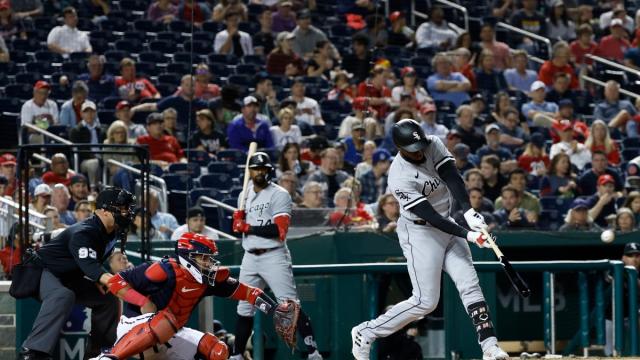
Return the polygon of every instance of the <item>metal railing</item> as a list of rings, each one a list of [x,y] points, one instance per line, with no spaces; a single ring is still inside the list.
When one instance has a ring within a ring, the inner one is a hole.
[[[199,206],[203,202],[210,203],[215,205],[225,210],[233,212],[238,209],[234,207],[214,199],[207,196],[201,196],[195,204]],[[214,232],[220,236],[233,240],[241,240],[234,236],[214,228],[212,228]]]
[[[51,231],[53,226],[51,221],[47,217],[47,216],[33,209],[28,208],[23,206],[21,211],[27,211],[30,216],[37,219],[44,224],[36,223],[30,223],[30,225],[40,230]],[[4,213],[3,209],[6,205],[7,215],[6,221],[10,217],[17,219],[19,218],[19,214],[11,210],[18,210],[20,207],[18,203],[8,198],[0,196],[0,203],[4,205],[0,205],[0,214]]]
[[[23,145],[22,142],[23,136],[22,131],[26,128],[34,131],[44,136],[45,137],[49,138],[66,145],[73,145],[73,142],[58,136],[52,133],[31,124],[25,124],[21,126],[21,131],[19,135],[19,145]],[[79,164],[79,157],[77,153],[74,153],[73,157],[73,168],[76,172],[80,169]]]
[[[552,57],[552,45],[550,39],[522,29],[518,28],[503,22],[499,22],[495,25],[520,34],[531,38],[546,44],[548,51],[549,57]]]
[[[49,165],[51,165],[52,161],[48,158],[40,154],[33,154],[32,157]],[[68,168],[67,173],[70,173],[72,176],[76,174],[76,172],[71,169],[69,169]]]
[[[411,0],[410,10],[411,17],[410,18],[411,22],[411,26],[414,27],[416,26],[416,17],[422,18],[422,19],[426,20],[430,17],[426,14],[416,10],[415,1],[416,0]],[[388,10],[387,11],[387,17],[388,15]],[[387,7],[388,8],[388,4]]]
[[[149,179],[155,182],[159,185],[160,191],[160,204],[162,212],[166,212],[168,204],[167,195],[168,192],[166,182],[160,177],[156,176],[152,174],[149,174]],[[136,168],[121,162],[113,159],[107,160],[107,164],[114,165],[128,171],[132,172],[137,175],[141,175],[142,171]],[[103,170],[103,183],[106,184],[107,183],[106,176],[107,178],[106,172],[108,168],[107,166],[104,166],[102,170]]]
[[[582,75],[581,78],[591,83],[604,87],[606,86],[606,83],[602,81],[586,75]],[[622,94],[632,97],[636,99],[640,99],[640,95],[621,88],[619,91]]]
[[[464,17],[464,29],[469,32],[469,17],[467,9],[465,7],[453,2],[446,0],[434,0],[437,2],[462,12]]]
[[[618,63],[602,57],[590,54],[586,54],[585,56],[590,59],[594,60],[596,62],[604,64],[608,66],[616,68],[623,71],[628,72],[640,77],[640,70],[635,69]]]

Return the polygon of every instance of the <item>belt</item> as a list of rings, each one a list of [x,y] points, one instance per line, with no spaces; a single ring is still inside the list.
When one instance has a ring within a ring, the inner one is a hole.
[[[281,247],[274,247],[270,248],[254,249],[251,249],[247,250],[247,252],[254,255],[259,256],[266,253],[280,248]]]
[[[425,225],[427,224],[426,220],[425,220],[419,219],[421,220],[414,220],[413,223],[417,225]]]

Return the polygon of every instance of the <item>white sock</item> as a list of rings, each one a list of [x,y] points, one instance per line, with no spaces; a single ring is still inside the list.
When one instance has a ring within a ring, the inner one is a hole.
[[[481,342],[481,344],[480,344],[483,351],[483,352],[492,347],[498,344],[498,341],[496,337],[495,336],[491,336],[493,337],[490,337]]]

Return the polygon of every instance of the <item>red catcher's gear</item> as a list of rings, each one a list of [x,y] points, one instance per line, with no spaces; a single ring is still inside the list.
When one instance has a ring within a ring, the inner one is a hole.
[[[162,310],[153,316],[149,321],[137,325],[124,335],[113,347],[110,354],[115,356],[119,359],[126,359],[139,354],[157,344],[164,344],[170,340],[180,327],[176,323],[176,318],[168,310]]]
[[[205,333],[201,339],[198,345],[197,351],[200,356],[205,360],[227,360],[229,354],[228,349],[226,344],[213,335],[209,333]]]

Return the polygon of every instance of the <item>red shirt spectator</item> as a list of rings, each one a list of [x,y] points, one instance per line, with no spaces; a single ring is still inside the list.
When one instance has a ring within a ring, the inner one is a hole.
[[[597,119],[591,124],[591,131],[589,136],[585,142],[585,146],[593,153],[599,151],[606,154],[609,165],[615,166],[619,165],[621,161],[620,151],[617,143],[611,139],[608,126],[603,120]]]
[[[570,89],[577,89],[579,86],[578,80],[575,74],[573,67],[569,64],[565,64],[561,66],[556,65],[553,60],[546,60],[540,69],[538,77],[540,81],[542,81],[548,86],[552,86],[555,73],[560,72],[567,73],[570,77]]]
[[[376,112],[379,119],[383,119],[387,114],[389,110],[389,102],[391,98],[391,90],[385,86],[385,76],[383,68],[375,68],[369,79],[359,84],[358,89],[357,96],[360,96],[369,98],[369,104]]]
[[[120,63],[121,76],[116,77],[115,82],[116,87],[118,90],[121,97],[132,102],[139,102],[141,99],[152,98],[160,99],[161,95],[152,83],[148,79],[136,77],[135,61],[129,58],[124,58]]]
[[[5,189],[4,195],[13,197],[14,193],[17,188],[16,165],[16,160],[15,156],[9,153],[6,153],[0,156],[0,174],[7,178],[9,182]]]
[[[284,31],[279,33],[276,39],[276,48],[267,56],[266,69],[269,74],[292,76],[302,75],[304,72],[304,64],[301,58],[292,51],[292,42],[295,37],[296,36],[292,33]]]
[[[169,163],[174,163],[178,162],[184,158],[184,153],[179,144],[178,140],[173,136],[163,134],[162,124],[164,120],[161,114],[157,113],[152,113],[147,118],[147,130],[149,135],[140,136],[137,140],[137,144],[144,144],[149,145],[150,159],[154,161],[159,161]]]
[[[629,42],[625,37],[626,32],[622,25],[622,19],[613,19],[610,27],[611,31],[611,35],[605,36],[601,39],[596,51],[596,55],[609,59],[621,62],[623,61],[626,50],[631,46]]]
[[[570,43],[570,47],[573,63],[579,66],[584,64],[588,65],[592,65],[594,61],[584,56],[587,54],[595,54],[598,45],[592,40],[593,32],[592,27],[588,24],[581,24],[577,30],[577,39]]]
[[[51,161],[51,170],[46,172],[42,176],[42,181],[46,184],[52,186],[58,183],[62,183],[66,186],[70,185],[72,175],[69,171],[68,173],[69,165],[68,161],[65,155],[61,153],[57,153],[52,156]]]

